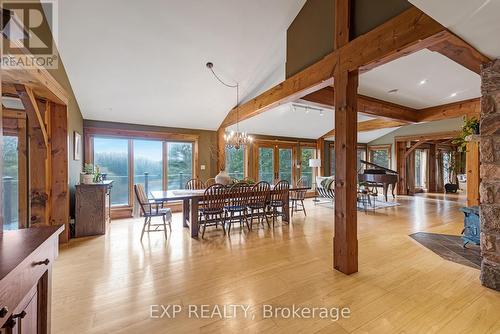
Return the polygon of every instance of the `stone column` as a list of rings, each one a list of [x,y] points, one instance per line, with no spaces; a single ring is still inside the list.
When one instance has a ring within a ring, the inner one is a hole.
[[[500,58],[488,64],[483,66],[481,75],[482,85],[482,91],[480,125],[480,155],[481,159],[480,172],[481,179],[480,192],[481,248],[481,252],[483,257],[481,267],[481,281],[484,286],[500,291]]]

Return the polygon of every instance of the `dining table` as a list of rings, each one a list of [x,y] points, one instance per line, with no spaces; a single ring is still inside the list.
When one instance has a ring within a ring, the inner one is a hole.
[[[177,202],[182,201],[183,205],[183,226],[190,229],[190,233],[191,237],[196,239],[198,237],[199,225],[199,210],[200,202],[204,198],[205,189],[197,189],[195,190],[183,189],[177,190],[155,191],[151,192],[152,199],[156,202],[160,203]],[[283,221],[290,222],[289,201],[289,193],[295,191],[306,191],[312,189],[309,187],[290,187],[289,191],[285,195],[285,199]],[[231,196],[229,190],[226,194],[228,200]],[[271,186],[271,193],[279,190],[274,190],[274,186]]]

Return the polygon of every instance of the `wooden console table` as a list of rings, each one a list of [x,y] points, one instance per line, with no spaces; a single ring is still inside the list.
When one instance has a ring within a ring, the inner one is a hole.
[[[52,266],[58,253],[59,234],[63,232],[65,226],[52,226],[36,227],[14,231],[6,231],[0,234],[0,333],[4,334],[19,333],[34,333],[43,334],[50,333],[51,280]]]
[[[113,181],[103,181],[102,183],[90,184],[82,184],[76,185],[75,223],[75,237],[82,237],[87,236],[102,235],[106,233],[108,225],[110,221],[111,213],[110,209],[111,205],[110,193]]]

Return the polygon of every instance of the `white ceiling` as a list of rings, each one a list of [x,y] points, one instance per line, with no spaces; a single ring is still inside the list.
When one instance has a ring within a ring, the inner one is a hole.
[[[246,120],[240,122],[240,131],[242,131],[254,134],[301,138],[310,139],[317,139],[334,128],[334,113],[332,109],[320,109],[315,107],[305,108],[308,105],[295,103],[288,103]],[[365,121],[373,118],[358,114],[358,121]],[[229,130],[236,130],[236,125],[229,127]]]
[[[286,30],[306,0],[214,0],[208,1],[162,0],[137,1],[125,0],[65,0],[59,2],[59,50],[84,118],[90,119],[216,130],[227,113],[235,105],[235,92],[218,84],[205,67],[207,61],[214,61],[216,70],[225,80],[240,82],[243,100],[283,80],[286,51]]]
[[[491,58],[496,58],[500,57],[500,44],[499,40],[500,32],[500,21],[499,17],[500,9],[500,1],[494,0],[408,0],[414,5],[436,20],[469,43],[485,55]]]
[[[217,72],[228,82],[240,82],[242,101],[251,98],[283,80],[286,51],[286,30],[306,0],[215,0],[211,1],[151,0],[146,2],[111,0],[66,0],[59,3],[60,23],[59,49],[84,118],[132,123],[216,130],[235,102],[234,91],[222,86],[213,78],[205,67],[206,61],[213,61]],[[438,53],[424,50],[379,67],[360,76],[359,93],[414,108],[423,108],[463,100],[480,96],[480,77]],[[409,0],[415,5],[489,56],[500,56],[500,45],[495,38],[500,35],[500,0]],[[287,104],[241,123],[241,130],[260,134],[307,138],[317,138],[333,128],[333,112],[327,109],[322,117],[319,112],[291,111],[291,105]],[[368,142],[397,129],[393,128],[360,133],[359,142]],[[387,93],[396,88],[398,93]]]
[[[387,101],[414,108],[419,109],[480,97],[480,76],[446,57],[438,53],[425,49],[380,66],[370,71],[360,75],[359,93]],[[388,92],[395,89],[399,90],[395,93]],[[424,84],[420,83],[425,80]]]

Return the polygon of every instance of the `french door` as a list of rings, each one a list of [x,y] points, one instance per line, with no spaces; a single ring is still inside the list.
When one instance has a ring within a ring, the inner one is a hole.
[[[285,180],[292,184],[294,183],[295,179],[294,164],[295,166],[296,149],[294,145],[282,144],[275,145],[273,144],[256,144],[255,147],[255,174],[257,177],[258,181],[265,181],[273,184],[280,180]]]

